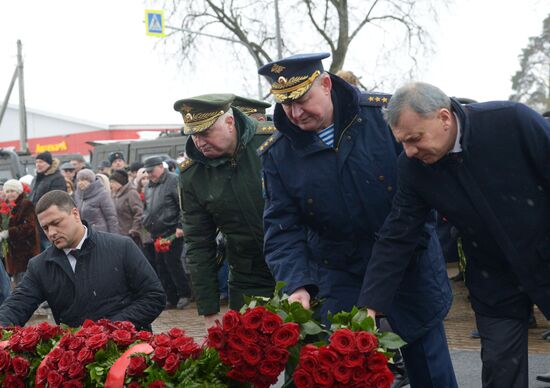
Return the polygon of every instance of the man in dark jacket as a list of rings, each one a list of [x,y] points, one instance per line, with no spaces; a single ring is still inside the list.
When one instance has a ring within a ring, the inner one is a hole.
[[[368,267],[360,300],[361,304],[377,311],[389,311],[395,302],[400,280],[407,272],[421,227],[431,208],[435,209],[460,231],[462,247],[467,258],[465,277],[481,338],[482,382],[484,387],[528,387],[528,348],[527,333],[531,304],[535,303],[548,319],[550,314],[550,125],[540,115],[522,104],[513,102],[489,102],[462,106],[434,86],[423,83],[412,83],[397,90],[385,113],[396,139],[404,145],[405,152],[399,159],[399,187],[390,213],[381,231]]]
[[[229,267],[228,291],[230,308],[238,310],[244,304],[243,296],[272,296],[275,283],[265,262],[262,248],[263,240],[262,215],[264,203],[261,192],[261,164],[255,149],[275,130],[271,124],[262,124],[248,117],[236,108],[231,108],[235,96],[231,94],[210,94],[177,101],[174,108],[182,113],[185,125],[184,131],[191,136],[186,145],[186,152],[189,158],[181,164],[180,183],[187,256],[194,286],[199,314],[204,315],[206,327],[212,325],[218,317],[220,307],[217,276],[216,245],[217,230],[222,232],[226,240],[226,256]]]
[[[0,325],[24,325],[42,301],[47,301],[57,324],[65,324],[71,327],[78,327],[87,319],[97,320],[105,318],[115,321],[130,321],[138,328],[151,330],[151,324],[164,308],[165,296],[157,276],[137,246],[127,237],[94,231],[82,222],[73,200],[66,192],[55,190],[44,195],[37,204],[36,211],[40,225],[53,245],[29,262],[26,274],[11,296],[0,306]]]
[[[175,307],[182,309],[190,303],[191,291],[182,265],[181,258],[183,247],[183,232],[181,222],[181,212],[177,184],[177,176],[169,171],[164,167],[162,158],[154,156],[145,160],[144,166],[148,174],[149,182],[145,190],[145,207],[141,222],[154,240],[161,238],[170,239],[171,243],[168,250],[164,252],[155,248],[155,260],[158,272],[168,298],[167,308]]]
[[[67,191],[65,179],[59,170],[60,163],[57,158],[53,158],[50,152],[46,151],[37,155],[35,161],[36,175],[31,184],[31,191],[29,198],[35,206],[43,195],[53,190]],[[47,238],[40,228],[40,240],[41,250],[45,249],[50,245]]]
[[[261,147],[266,198],[264,217],[266,259],[276,279],[286,282],[291,301],[298,301],[308,308],[315,294],[325,299],[321,316],[325,319],[327,312],[350,311],[357,303],[365,272],[378,231],[390,210],[396,182],[398,147],[383,119],[380,107],[388,101],[388,95],[364,95],[341,79],[323,71],[321,59],[329,57],[329,53],[298,55],[265,65],[258,72],[271,80],[273,97],[278,101],[274,113],[274,123],[279,132]],[[392,309],[386,312],[392,328],[408,342],[403,354],[412,387],[457,387],[442,322],[450,307],[452,296],[434,226],[431,222],[422,228],[423,233],[414,242],[415,249],[410,254],[411,263],[404,278],[399,279],[399,293]]]

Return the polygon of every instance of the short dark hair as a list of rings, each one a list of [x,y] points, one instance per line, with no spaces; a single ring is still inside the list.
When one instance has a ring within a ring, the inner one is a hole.
[[[40,214],[48,209],[52,206],[57,206],[61,210],[63,210],[69,213],[77,206],[71,196],[67,192],[60,190],[53,190],[43,195],[37,203],[35,208],[36,214]]]

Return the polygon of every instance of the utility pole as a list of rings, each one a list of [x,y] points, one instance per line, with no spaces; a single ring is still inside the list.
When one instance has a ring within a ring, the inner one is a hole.
[[[18,54],[17,55],[18,64],[17,65],[19,93],[19,107],[20,141],[20,150],[24,153],[28,153],[27,128],[26,112],[24,90],[24,78],[22,52],[22,44],[20,40],[18,40],[17,43]]]
[[[277,53],[279,61],[281,58],[282,60],[282,42],[281,37],[280,22],[279,5],[279,1],[275,0],[275,13],[276,33]]]

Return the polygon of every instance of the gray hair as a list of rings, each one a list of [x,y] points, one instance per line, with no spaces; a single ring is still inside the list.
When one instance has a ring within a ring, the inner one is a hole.
[[[435,112],[442,108],[451,109],[451,100],[445,93],[438,88],[427,83],[419,82],[413,82],[400,87],[392,96],[387,106],[383,111],[384,118],[390,127],[396,126],[401,114],[405,108],[409,108],[414,112],[423,117],[429,117]]]

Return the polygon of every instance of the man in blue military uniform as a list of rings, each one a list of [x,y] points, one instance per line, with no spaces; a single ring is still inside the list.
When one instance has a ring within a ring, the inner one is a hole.
[[[397,90],[384,114],[397,140],[403,144],[405,152],[399,159],[399,187],[393,202],[392,210],[383,227],[369,263],[359,304],[378,311],[390,311],[399,298],[400,280],[410,268],[410,255],[416,248],[415,241],[422,232],[422,224],[433,207],[459,230],[466,259],[465,278],[481,339],[482,383],[485,388],[528,387],[528,323],[532,303],[536,304],[546,317],[550,316],[550,124],[539,114],[522,104],[507,101],[462,105],[434,86],[423,83],[411,83]]]
[[[284,281],[291,300],[309,307],[311,298],[317,295],[325,300],[321,313],[326,320],[326,312],[349,311],[357,303],[365,272],[378,231],[390,210],[396,182],[397,158],[402,149],[394,142],[390,129],[384,122],[380,108],[388,101],[389,95],[361,95],[357,90],[338,77],[324,72],[321,60],[330,55],[323,53],[293,56],[264,66],[258,72],[270,79],[272,94],[277,102],[274,113],[274,122],[278,132],[258,149],[262,156],[264,187],[266,202],[264,213],[265,249],[266,260],[276,280]],[[396,302],[386,314],[394,330],[409,343],[402,351],[412,387],[457,387],[442,322],[450,307],[452,297],[440,248],[432,223],[427,225],[416,241],[406,276],[401,280]]]

